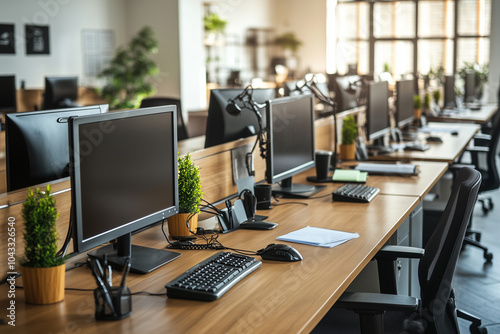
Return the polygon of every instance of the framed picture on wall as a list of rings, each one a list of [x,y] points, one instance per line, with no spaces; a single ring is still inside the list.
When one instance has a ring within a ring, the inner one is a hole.
[[[46,55],[50,54],[49,31],[49,26],[33,25],[25,25],[26,47],[26,55]]]
[[[0,24],[0,54],[15,54],[15,25],[13,24]]]

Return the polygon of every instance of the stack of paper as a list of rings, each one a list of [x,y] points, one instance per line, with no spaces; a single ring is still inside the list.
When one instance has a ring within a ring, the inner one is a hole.
[[[368,173],[357,170],[348,170],[336,169],[334,172],[332,180],[334,181],[343,182],[366,182],[366,179],[368,175]]]
[[[419,171],[417,165],[411,164],[401,164],[369,163],[360,163],[354,168],[357,170],[364,171],[369,173],[378,174],[389,174],[410,175],[416,175]]]
[[[308,226],[304,228],[287,234],[276,238],[279,240],[300,243],[317,246],[330,248],[341,244],[345,242],[359,237],[359,233],[351,233],[339,231]]]

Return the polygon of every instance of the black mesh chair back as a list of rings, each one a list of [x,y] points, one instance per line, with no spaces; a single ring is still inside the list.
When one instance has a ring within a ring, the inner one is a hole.
[[[477,170],[465,167],[461,169],[458,173],[453,186],[451,195],[444,212],[434,232],[430,238],[425,248],[425,254],[419,263],[419,278],[423,315],[433,319],[426,319],[429,326],[426,331],[432,333],[458,333],[456,321],[456,308],[449,305],[449,300],[452,293],[452,284],[451,284],[469,220],[476,202],[481,182],[481,175]]]
[[[182,115],[181,102],[179,99],[162,97],[154,97],[150,98],[146,98],[141,101],[140,108],[151,107],[166,105],[177,105],[177,128],[178,140],[183,140],[189,138],[186,126]]]

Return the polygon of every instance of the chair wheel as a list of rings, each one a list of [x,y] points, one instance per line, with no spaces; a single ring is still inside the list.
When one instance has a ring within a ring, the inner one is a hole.
[[[487,329],[483,326],[479,326],[477,327],[472,324],[469,329],[471,334],[487,334]]]
[[[492,262],[493,254],[488,252],[484,252],[484,259],[485,259],[487,263],[491,263]]]

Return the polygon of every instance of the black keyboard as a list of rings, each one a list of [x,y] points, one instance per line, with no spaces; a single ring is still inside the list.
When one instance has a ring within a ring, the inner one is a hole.
[[[355,202],[368,203],[379,193],[380,189],[378,188],[368,186],[359,184],[349,184],[349,183],[342,186],[332,193],[332,198],[334,201]]]
[[[219,252],[194,266],[178,277],[170,282],[165,286],[167,290],[167,296],[171,298],[193,299],[197,300],[212,301],[216,300],[242,279],[262,265],[262,262],[248,256],[227,252]]]
[[[410,143],[412,142],[405,144],[404,150],[413,151],[425,151],[429,149],[431,147],[427,144],[415,143]]]

